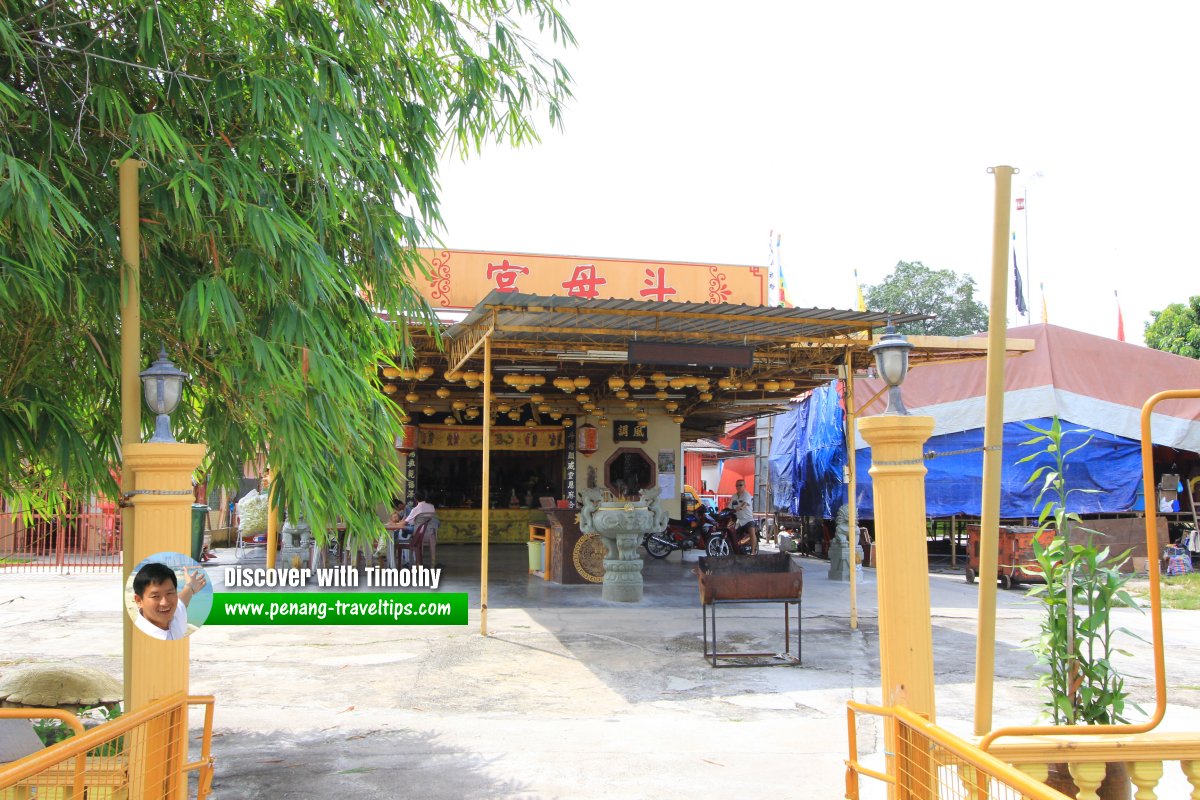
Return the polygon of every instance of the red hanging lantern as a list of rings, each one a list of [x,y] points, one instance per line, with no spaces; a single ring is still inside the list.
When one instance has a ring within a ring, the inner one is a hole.
[[[593,425],[588,423],[578,427],[577,438],[577,451],[584,456],[589,456],[595,453],[598,449],[598,429]]]
[[[397,436],[395,442],[396,450],[400,453],[406,455],[412,453],[415,449],[415,443],[417,428],[415,425],[406,425],[402,436]]]

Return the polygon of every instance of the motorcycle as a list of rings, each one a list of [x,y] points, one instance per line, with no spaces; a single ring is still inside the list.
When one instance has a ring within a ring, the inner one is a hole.
[[[683,520],[669,520],[666,528],[660,532],[646,533],[642,543],[648,553],[654,558],[659,559],[664,558],[676,550],[687,550],[704,548],[709,555],[722,555],[708,548],[712,540],[713,521],[701,507],[697,514],[689,515]]]
[[[742,541],[738,533],[738,525],[736,521],[736,511],[726,508],[716,513],[713,518],[713,527],[707,545],[707,551],[710,556],[726,556],[732,553],[749,554],[755,550],[753,544],[757,534],[756,530],[751,530],[749,544]]]

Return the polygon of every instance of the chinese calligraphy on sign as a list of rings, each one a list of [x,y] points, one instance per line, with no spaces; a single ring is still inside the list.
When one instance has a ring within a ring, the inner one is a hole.
[[[632,441],[637,442],[647,442],[647,426],[645,422],[633,420],[634,421],[615,421],[613,424],[613,440],[615,443]]]
[[[426,280],[417,284],[432,306],[443,309],[472,308],[491,291],[577,298],[584,300],[613,299],[713,303],[725,302],[762,305],[767,299],[767,269],[763,267],[583,258],[578,257],[422,249],[421,254],[428,266]]]
[[[645,269],[646,277],[642,283],[652,288],[640,290],[639,294],[643,297],[653,297],[659,301],[664,301],[671,295],[677,294],[677,290],[666,285],[665,268],[659,267],[656,271],[651,269]]]
[[[575,266],[571,279],[562,283],[562,287],[568,290],[567,296],[580,297],[591,299],[598,297],[600,293],[596,287],[608,282],[604,277],[597,277],[595,266],[591,264]]]
[[[519,276],[529,274],[529,269],[523,266],[511,265],[507,259],[503,259],[500,265],[496,265],[489,262],[487,266],[487,277],[491,280],[494,276],[496,288],[503,292],[517,292],[516,282]]]

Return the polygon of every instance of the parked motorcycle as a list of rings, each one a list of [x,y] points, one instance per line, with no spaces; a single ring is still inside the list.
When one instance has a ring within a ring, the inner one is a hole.
[[[745,554],[754,552],[753,542],[757,531],[750,531],[750,544],[741,543],[738,533],[738,526],[736,520],[736,512],[732,509],[727,508],[720,511],[712,518],[713,526],[707,544],[707,553],[712,556],[725,556],[735,552]]]
[[[656,559],[664,558],[676,550],[706,549],[709,555],[719,555],[708,548],[714,523],[701,506],[695,514],[689,515],[683,520],[669,520],[667,526],[663,531],[655,533],[646,533],[642,543],[648,553]]]

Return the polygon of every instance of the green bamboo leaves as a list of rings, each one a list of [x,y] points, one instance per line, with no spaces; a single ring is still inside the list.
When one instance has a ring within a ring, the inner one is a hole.
[[[282,504],[320,534],[339,516],[365,540],[374,537],[375,507],[402,490],[393,444],[402,427],[393,405],[378,389],[377,366],[408,355],[408,325],[433,326],[433,316],[417,288],[426,275],[413,247],[435,242],[440,229],[437,158],[451,144],[468,153],[488,143],[535,141],[539,117],[556,125],[571,94],[568,71],[523,33],[537,26],[558,41],[574,41],[552,0],[445,3],[435,0],[236,3],[219,6],[182,0],[110,2],[7,0],[0,23],[0,494],[30,504],[112,494],[119,414],[117,359],[121,291],[115,159],[141,158],[143,353],[155,353],[161,340],[177,365],[192,376],[174,426],[178,438],[208,444],[207,472],[214,485],[234,486],[243,466],[268,450]]]
[[[1137,606],[1123,587],[1129,576],[1119,570],[1129,557],[1129,551],[1113,557],[1108,547],[1098,547],[1094,537],[1104,535],[1084,527],[1078,514],[1068,510],[1071,494],[1084,490],[1067,488],[1068,457],[1086,447],[1092,436],[1069,448],[1065,439],[1089,433],[1083,429],[1064,430],[1056,416],[1048,429],[1025,423],[1037,435],[1020,446],[1042,445],[1038,451],[1018,461],[1040,463],[1027,480],[1027,485],[1041,485],[1036,502],[1038,509],[1038,532],[1053,531],[1053,537],[1045,547],[1035,538],[1033,544],[1034,558],[1046,583],[1032,586],[1027,595],[1038,599],[1045,613],[1039,634],[1025,644],[1048,670],[1037,682],[1050,694],[1044,705],[1046,714],[1057,725],[1108,724],[1129,722],[1125,714],[1128,695],[1124,680],[1112,661],[1113,654],[1124,653],[1114,643],[1115,638],[1130,631],[1112,625],[1111,612],[1116,608]],[[1074,541],[1074,532],[1083,534],[1083,541]]]

